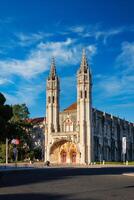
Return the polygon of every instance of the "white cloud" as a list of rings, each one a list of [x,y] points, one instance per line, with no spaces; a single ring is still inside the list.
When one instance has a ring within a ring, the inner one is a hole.
[[[102,75],[100,74],[95,76],[95,81],[94,92],[97,96],[99,100],[99,103],[104,101],[104,98],[108,105],[108,101],[111,101],[113,107],[120,107],[120,108],[124,106],[124,108],[128,106],[128,107],[132,106],[133,108],[134,92],[134,43],[130,43],[126,42],[122,44],[121,52],[117,57],[115,64],[116,63],[115,73],[113,75],[107,74],[109,75]],[[97,102],[97,99],[94,100]]]
[[[34,82],[35,81],[31,81],[29,82],[22,82],[22,83],[18,85],[17,90],[15,90],[10,93],[5,92],[3,93],[5,96],[8,104],[13,104],[26,103],[27,107],[28,106],[34,105],[36,100],[37,100],[39,95],[44,91],[44,82],[39,84],[39,85]]]
[[[13,81],[6,78],[0,77],[0,85],[10,84],[14,84],[14,82]]]
[[[22,32],[18,33],[16,33],[15,36],[16,36],[18,40],[17,45],[19,45],[23,47],[29,46],[43,40],[43,39],[51,36],[54,34],[50,33],[38,32],[37,33],[25,34]]]
[[[95,31],[94,34],[95,37],[98,41],[98,39],[103,38],[103,43],[106,44],[108,39],[108,38],[113,37],[113,36],[118,35],[124,31],[124,29],[122,26],[121,28],[117,28],[108,30],[101,31],[103,30],[97,31]]]
[[[95,24],[97,25],[84,25],[74,26],[70,28],[67,29],[70,31],[70,32],[78,34],[78,36],[85,38],[89,38],[92,37],[96,39],[97,40],[101,39],[102,40],[104,44],[106,44],[108,39],[113,36],[118,35],[125,31],[132,31],[133,29],[122,27],[116,27],[111,29],[107,29],[103,28],[100,24]]]
[[[69,64],[77,64],[81,55],[81,53],[83,46],[82,44],[76,44],[75,41],[70,38],[69,38],[64,41],[58,42],[50,42],[42,43],[44,42],[39,43],[35,49],[31,50],[25,60],[14,59],[2,60],[0,62],[1,75],[6,78],[11,75],[17,75],[26,78],[30,78],[34,77],[43,72],[44,72],[49,69],[50,63],[50,58],[53,56],[57,57],[58,64],[59,66],[63,65],[66,66]],[[96,53],[96,49],[95,45],[90,45],[86,47],[87,49],[87,54],[89,51],[91,57]]]
[[[1,75],[0,84],[2,85],[9,83],[17,77],[17,80],[14,85],[9,91],[3,90],[3,92],[7,99],[7,103],[10,104],[25,103],[29,106],[34,105],[34,104],[38,99],[41,93],[44,92],[44,96],[45,94],[44,79],[42,84],[40,84],[37,79],[39,78],[42,73],[47,71],[50,67],[51,58],[52,56],[56,57],[56,62],[57,68],[60,67],[67,67],[71,65],[80,64],[81,56],[82,52],[83,44],[79,44],[74,40],[70,38],[67,38],[67,39],[63,41],[51,42],[39,42],[35,49],[32,49],[24,60],[14,59],[0,60],[0,67]],[[97,51],[97,49],[95,45],[88,45],[85,47],[87,51],[87,58],[89,54],[90,58],[91,59],[93,55],[95,55]],[[72,79],[68,79],[68,87],[70,84]],[[65,82],[63,79],[63,86]],[[73,85],[71,84],[70,88]]]
[[[121,54],[117,57],[116,63],[117,67],[121,69],[125,75],[126,74],[131,73],[132,76],[134,73],[134,43],[124,42],[122,44]]]
[[[75,33],[81,34],[82,33],[85,31],[85,26],[72,26],[74,27],[70,27],[69,30]]]

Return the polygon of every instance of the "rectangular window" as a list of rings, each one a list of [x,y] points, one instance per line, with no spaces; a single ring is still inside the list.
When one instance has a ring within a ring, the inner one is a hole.
[[[53,95],[53,104],[55,100],[54,96]]]
[[[82,98],[82,91],[80,91],[80,98]]]
[[[51,101],[50,95],[48,98],[48,103],[52,102]]]
[[[87,98],[87,91],[85,89],[85,98]]]

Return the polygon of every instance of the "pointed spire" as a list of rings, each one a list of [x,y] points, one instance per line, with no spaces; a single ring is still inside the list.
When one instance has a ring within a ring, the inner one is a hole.
[[[87,71],[88,65],[86,56],[86,52],[84,48],[83,48],[82,52],[82,56],[81,65],[80,67],[81,71],[85,71],[83,72]]]
[[[51,66],[50,72],[50,76],[49,76],[51,79],[55,79],[56,73],[55,59],[56,58],[52,57]]]

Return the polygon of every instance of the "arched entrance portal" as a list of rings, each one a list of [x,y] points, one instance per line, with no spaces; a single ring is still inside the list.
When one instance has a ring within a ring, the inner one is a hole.
[[[53,143],[53,144],[50,149],[50,161],[51,163],[60,164],[78,164],[80,159],[80,154],[76,145],[76,144],[70,141],[64,140],[60,140]]]

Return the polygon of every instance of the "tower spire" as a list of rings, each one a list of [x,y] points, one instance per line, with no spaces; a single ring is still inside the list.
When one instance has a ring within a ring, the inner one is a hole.
[[[56,58],[52,57],[51,64],[50,74],[49,78],[51,79],[55,79],[56,74],[56,70],[55,59]]]
[[[83,49],[82,54],[82,58],[81,62],[80,67],[77,74],[77,121],[79,125],[79,133],[80,149],[81,155],[80,162],[83,163],[87,163],[87,164],[91,163],[92,159],[92,154],[91,150],[92,146],[92,120],[91,116],[92,110],[92,96],[91,98],[92,93],[91,80],[91,76],[87,61],[85,49]]]
[[[82,57],[81,64],[80,68],[82,72],[83,70],[83,72],[87,71],[88,65],[87,59],[86,56],[86,51],[84,47],[82,51]]]

